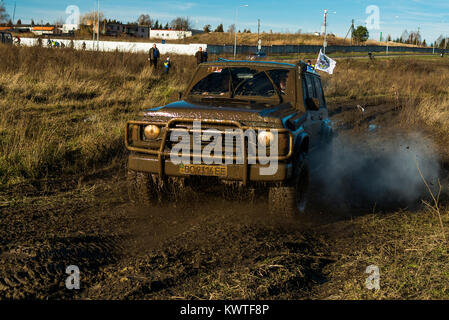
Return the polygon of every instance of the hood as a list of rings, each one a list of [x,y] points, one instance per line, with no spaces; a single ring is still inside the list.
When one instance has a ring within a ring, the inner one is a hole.
[[[209,103],[187,101],[183,100],[161,107],[146,110],[144,113],[144,118],[182,118],[212,120],[228,120],[237,121],[245,125],[252,123],[264,124],[275,126],[282,126],[282,118],[294,112],[294,108],[289,104],[282,104],[275,106],[263,104],[251,104],[251,105],[231,103],[225,101],[221,102],[214,101]]]

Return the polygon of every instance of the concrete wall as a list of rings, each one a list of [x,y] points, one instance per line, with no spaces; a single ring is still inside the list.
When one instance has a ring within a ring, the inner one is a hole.
[[[113,52],[117,50],[124,52],[143,52],[147,53],[151,48],[153,44],[152,42],[148,43],[111,41],[99,41],[99,51]],[[185,45],[179,44],[156,44],[161,54],[170,54],[193,55],[197,52],[199,47],[207,48],[207,44],[189,44]],[[81,50],[84,41],[86,44],[86,50],[96,50],[97,43],[91,40],[74,40],[74,45],[75,49]],[[33,46],[37,45],[37,38],[21,38],[21,44],[27,46]],[[64,43],[68,48],[70,44],[70,40],[54,39],[56,41],[60,43]],[[47,39],[43,37],[42,42],[43,46],[47,46]]]

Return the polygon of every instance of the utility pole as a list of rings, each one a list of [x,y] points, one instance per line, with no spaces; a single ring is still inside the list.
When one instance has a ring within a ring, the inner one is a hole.
[[[261,52],[261,44],[262,42],[260,38],[260,19],[258,19],[258,52]]]
[[[12,21],[13,25],[15,25],[15,21],[14,23],[15,19],[16,7],[16,0],[14,4],[13,16]]]
[[[324,34],[323,49],[323,53],[326,54],[327,40],[327,17],[328,11],[326,8],[324,11]]]
[[[234,59],[236,58],[237,48],[237,25],[238,13],[238,9],[241,7],[249,7],[249,5],[241,5],[236,8],[235,24],[235,28],[234,33],[235,33],[234,50]]]
[[[344,40],[346,41],[347,38],[350,33],[351,35],[351,39],[350,37],[351,43],[351,47],[353,44],[353,34],[355,29],[354,24],[355,20],[353,18],[352,23],[352,24],[347,33]]]
[[[94,9],[93,14],[92,31],[92,49],[95,50],[95,31],[96,21],[96,17],[97,15],[95,13],[95,6]]]
[[[97,37],[97,51],[99,51],[99,40],[100,34],[99,36],[100,32],[100,2],[101,1],[97,0],[97,18],[98,22]]]
[[[389,42],[391,37],[390,33],[387,38],[386,52],[388,55],[389,51]]]

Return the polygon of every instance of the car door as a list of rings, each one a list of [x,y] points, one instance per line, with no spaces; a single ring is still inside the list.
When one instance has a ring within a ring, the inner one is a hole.
[[[309,139],[310,143],[309,150],[312,151],[317,148],[318,148],[321,140],[321,126],[322,122],[323,112],[320,107],[323,99],[321,90],[321,100],[318,88],[316,84],[315,78],[320,79],[313,75],[305,73],[303,79],[303,88],[304,104],[306,108],[306,120],[304,124],[304,128],[309,135]]]

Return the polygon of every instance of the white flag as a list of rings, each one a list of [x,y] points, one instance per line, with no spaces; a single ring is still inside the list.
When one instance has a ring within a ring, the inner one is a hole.
[[[330,74],[333,74],[334,69],[336,66],[336,61],[328,57],[325,54],[324,55],[320,49],[320,53],[318,58],[317,61],[315,69],[318,70],[320,70],[326,72]]]

